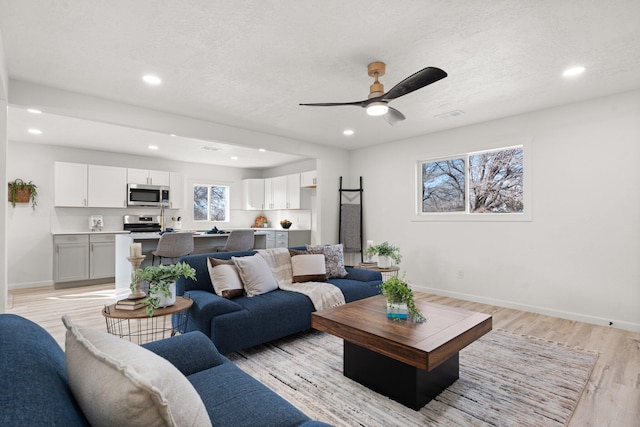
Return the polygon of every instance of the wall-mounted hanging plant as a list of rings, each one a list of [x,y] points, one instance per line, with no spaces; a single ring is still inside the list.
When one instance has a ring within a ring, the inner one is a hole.
[[[8,183],[8,200],[14,208],[17,203],[31,203],[32,208],[35,209],[37,202],[37,186],[30,181],[26,183],[21,179],[19,178]]]

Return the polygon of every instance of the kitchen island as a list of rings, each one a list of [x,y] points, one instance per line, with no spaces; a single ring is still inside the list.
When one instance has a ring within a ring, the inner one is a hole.
[[[140,243],[142,246],[142,254],[147,256],[141,265],[141,269],[151,264],[151,251],[155,250],[161,235],[156,232],[143,232],[139,233],[120,234],[116,236],[115,255],[116,279],[116,299],[126,298],[129,293],[129,287],[131,280],[132,267],[130,263],[127,259],[130,255],[130,246],[134,243]],[[207,234],[202,232],[180,231],[184,233],[191,232],[194,236],[194,254],[215,252],[216,249],[224,246],[230,233],[218,234]],[[255,232],[255,249],[262,249],[266,248],[266,233],[261,230]]]

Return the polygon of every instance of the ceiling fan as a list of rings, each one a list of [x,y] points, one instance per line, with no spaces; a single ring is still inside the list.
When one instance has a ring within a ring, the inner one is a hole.
[[[392,89],[384,94],[384,86],[377,79],[385,74],[386,67],[383,62],[373,62],[368,65],[368,75],[375,79],[374,83],[370,86],[370,93],[367,100],[354,102],[338,103],[320,103],[298,104],[302,106],[359,106],[367,109],[367,114],[374,116],[383,116],[392,126],[406,118],[400,111],[388,106],[389,101],[400,97],[447,77],[447,73],[439,68],[431,67],[427,67],[413,74],[394,86]]]

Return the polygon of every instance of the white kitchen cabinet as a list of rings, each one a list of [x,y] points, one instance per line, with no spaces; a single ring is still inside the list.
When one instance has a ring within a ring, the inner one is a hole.
[[[244,210],[261,210],[265,209],[265,179],[244,179],[243,184]]]
[[[84,280],[89,280],[89,235],[60,235],[54,237],[54,266],[53,279],[55,283]]]
[[[300,174],[292,174],[286,176],[287,187],[287,191],[286,198],[287,196],[286,205],[286,209],[300,209],[300,185],[301,179]]]
[[[184,176],[182,173],[170,172],[170,195],[169,193],[170,201],[170,208],[175,209],[184,209]]]
[[[87,207],[87,189],[88,183],[87,168],[87,164],[82,164],[59,162],[55,162],[54,167],[54,206],[59,207]]]
[[[115,277],[115,234],[101,234],[99,235],[89,235],[89,278],[93,279],[110,278]]]
[[[158,185],[163,186],[170,186],[170,173],[165,171],[161,171],[138,169],[129,168],[127,171],[127,183],[130,184]]]
[[[300,174],[294,174],[290,175],[270,178],[265,179],[265,208],[271,210],[296,209],[300,209]]]
[[[92,165],[88,165],[88,189],[87,193],[88,207],[121,208],[125,208],[127,205],[126,185],[127,181],[127,169],[119,167]]]
[[[301,173],[300,176],[300,186],[304,188],[315,188],[317,185],[317,171],[313,170],[314,171],[309,171]]]
[[[74,234],[70,235],[54,235],[53,279],[55,283],[87,281],[97,279],[110,279],[115,277],[115,234]]]

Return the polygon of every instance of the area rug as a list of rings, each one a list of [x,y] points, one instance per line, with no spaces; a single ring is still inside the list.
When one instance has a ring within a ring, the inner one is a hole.
[[[317,331],[311,331],[230,355],[230,359],[246,372],[276,392],[310,417],[337,426],[562,426],[567,424],[575,409],[597,359],[597,353],[567,346],[533,337],[519,335],[495,329],[460,352],[460,377],[457,381],[419,411],[414,411],[343,376],[342,371],[342,339]]]

